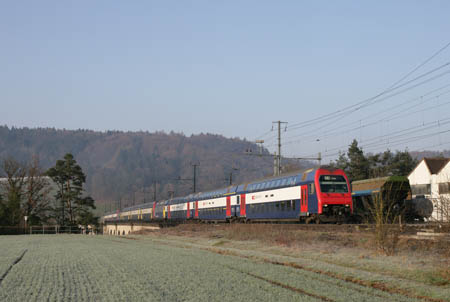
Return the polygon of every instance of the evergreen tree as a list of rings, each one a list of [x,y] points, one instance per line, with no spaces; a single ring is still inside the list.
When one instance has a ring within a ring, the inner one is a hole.
[[[348,150],[347,154],[348,160],[348,167],[346,171],[349,177],[352,181],[360,180],[369,178],[369,163],[368,159],[364,155],[362,149],[358,147],[358,142],[354,139]]]
[[[365,156],[362,149],[358,145],[357,141],[354,139],[346,154],[340,153],[339,157],[332,165],[337,168],[343,169],[349,177],[351,181],[395,175],[400,176],[407,176],[417,164],[417,160],[413,159],[407,150],[403,152],[397,151],[394,155],[389,149],[382,153],[372,154]]]
[[[55,210],[56,211],[55,216],[60,224],[64,225],[68,224],[73,225],[79,224],[81,219],[86,213],[95,208],[94,201],[91,197],[83,197],[83,185],[86,181],[86,177],[81,168],[75,160],[72,154],[69,153],[65,155],[63,160],[58,160],[55,166],[51,168],[47,171],[47,175],[58,185],[58,191],[55,196],[58,204]]]
[[[349,162],[347,157],[345,153],[340,152],[339,155],[339,157],[333,165],[334,166],[339,169],[341,169],[345,171],[347,171],[349,167]]]
[[[394,175],[405,176],[409,175],[414,168],[417,164],[418,162],[417,160],[412,158],[410,154],[406,151],[402,152],[398,151],[393,158],[392,162],[390,164],[390,172]]]

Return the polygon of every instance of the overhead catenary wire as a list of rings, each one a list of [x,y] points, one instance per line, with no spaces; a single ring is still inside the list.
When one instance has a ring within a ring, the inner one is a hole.
[[[429,74],[448,66],[450,62],[448,62],[438,67],[415,78],[398,86],[395,86],[399,84],[419,69],[428,63],[437,56],[450,46],[450,41],[441,48],[426,59],[416,67],[412,69],[412,70],[378,94],[374,96],[362,101],[329,114],[323,115],[322,117],[326,117],[333,114],[364,103],[369,102],[395,89],[399,88],[408,83],[416,80]],[[290,129],[299,125],[320,119],[321,117],[318,117],[305,122],[295,123],[291,125]]]
[[[442,77],[448,74],[450,74],[450,70],[447,70],[437,75],[418,83],[377,100],[378,99],[373,98],[369,99],[371,101],[359,106],[351,105],[342,110],[336,111],[336,115],[329,114],[326,118],[322,118],[320,121],[319,118],[313,119],[300,123],[295,124],[291,126],[288,131],[291,131],[295,129],[303,128],[311,126],[316,126],[318,123],[325,122],[331,119],[339,117],[343,117],[367,107],[367,106],[375,104],[393,97],[405,92],[432,81]],[[390,92],[402,87],[418,79],[423,77],[423,75],[416,78],[398,86],[397,86],[389,91]],[[434,69],[433,71],[427,72],[427,75],[450,65],[450,61],[449,63],[444,64],[439,67]],[[381,96],[381,93],[377,97]],[[383,95],[387,93],[386,91]]]
[[[417,105],[411,106],[407,109],[400,111],[372,122],[367,123],[351,128],[346,128],[342,130],[333,131],[329,132],[325,135],[310,134],[310,132],[306,135],[301,134],[296,136],[292,136],[288,138],[302,137],[295,140],[291,140],[284,143],[284,145],[302,141],[305,142],[310,142],[319,140],[334,136],[341,134],[345,134],[373,126],[378,124],[382,122],[387,122],[417,113],[424,112],[431,110],[435,108],[441,107],[449,104],[450,102],[441,103],[437,105],[410,112],[410,110],[429,101],[433,100],[443,95],[450,93],[450,90],[435,96],[431,97],[427,99],[423,100]],[[342,126],[348,126],[354,124],[359,121],[355,121],[357,122],[348,123]],[[318,133],[320,129],[316,130],[311,133]],[[364,121],[367,118],[363,118]]]
[[[411,79],[408,79],[420,69],[440,54],[450,46],[450,41],[426,59],[388,87],[376,95],[336,111],[311,119],[296,123],[292,123],[287,132],[294,132],[300,129],[305,133],[285,137],[289,139],[282,144],[287,145],[297,143],[301,141],[300,139],[295,140],[288,140],[294,138],[300,137],[304,143],[306,138],[310,142],[329,137],[338,134],[347,134],[352,131],[359,130],[378,124],[382,125],[392,121],[398,120],[406,116],[428,111],[434,108],[440,108],[449,104],[449,102],[439,103],[435,106],[428,108],[419,108],[429,101],[450,92],[447,91],[436,96],[425,99],[423,98],[449,86],[450,83],[423,94],[414,100],[414,104],[404,101],[400,104],[394,104],[394,101],[389,103],[394,105],[387,109],[385,108],[377,113],[372,113],[364,119],[358,116],[358,121],[354,121],[343,125],[345,127],[359,123],[359,127],[353,127],[349,129],[343,130],[342,126],[338,127],[336,123],[345,117],[345,121],[353,113],[397,96],[408,91],[429,83],[450,74],[449,66],[450,62],[447,62],[420,74]],[[327,146],[326,151],[327,153],[336,148],[331,149]],[[363,140],[368,143],[374,141],[371,139]],[[362,125],[361,120],[370,120]],[[388,134],[382,136],[389,141]],[[426,131],[423,123],[421,131]],[[314,126],[313,130],[304,130],[310,128]],[[381,132],[383,132],[383,126],[381,126]],[[399,109],[394,112],[391,111],[395,109]],[[336,131],[337,127],[341,132]],[[266,145],[267,148],[273,145]]]
[[[345,124],[341,124],[340,127],[344,127],[354,125],[352,124],[358,123],[359,125],[360,120],[369,120],[374,118],[385,112],[389,112],[392,110],[402,106],[403,105],[411,105],[411,103],[418,101],[423,101],[424,97],[450,86],[450,83],[427,92],[422,95],[405,101],[401,103],[375,113],[371,113],[368,115],[358,119]],[[292,136],[287,136],[287,139],[296,138],[311,138],[324,137],[316,134],[317,133],[321,133],[325,131],[330,131],[324,127],[328,126],[332,126],[332,130],[336,128],[336,124],[331,122],[326,125],[317,128],[311,131],[308,131],[307,135],[303,134],[303,133]],[[445,92],[429,98],[424,101],[434,99],[435,97],[439,97],[448,93],[450,93],[450,90]],[[362,128],[360,127],[364,127],[368,124],[364,124],[364,125],[346,130],[344,131],[351,131],[355,129],[358,130]],[[370,125],[377,124],[384,119],[379,119],[374,123],[370,123]],[[338,134],[337,132],[333,132],[332,135]]]
[[[364,144],[360,144],[360,147],[364,148],[372,146],[376,143],[383,142],[387,140],[393,141],[397,138],[403,138],[408,139],[407,135],[413,134],[419,132],[446,125],[450,123],[450,117],[449,117],[434,121],[423,125],[419,125],[399,130],[387,134],[366,139]],[[334,152],[342,149],[348,147],[348,145],[344,145],[329,149],[325,152],[323,152],[323,156],[326,157],[333,155],[339,154],[339,152]],[[311,155],[306,155],[305,157],[313,156]]]

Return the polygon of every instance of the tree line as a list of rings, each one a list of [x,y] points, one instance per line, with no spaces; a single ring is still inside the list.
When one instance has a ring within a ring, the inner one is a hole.
[[[414,169],[418,162],[417,160],[412,157],[408,151],[398,151],[394,153],[389,150],[381,153],[373,154],[365,154],[362,148],[358,146],[357,140],[353,140],[346,153],[340,153],[339,157],[336,161],[332,163],[333,166],[344,170],[351,181],[355,181],[360,180],[394,175],[399,176],[406,176]]]
[[[21,162],[12,157],[8,157],[2,160],[0,166],[1,179],[0,184],[0,226],[16,226],[54,224],[69,226],[96,224],[98,219],[92,212],[95,207],[95,202],[91,197],[86,195],[83,187],[86,181],[86,176],[71,154],[67,153],[62,160],[57,160],[55,165],[46,171],[41,168],[38,158],[34,156],[30,162]]]

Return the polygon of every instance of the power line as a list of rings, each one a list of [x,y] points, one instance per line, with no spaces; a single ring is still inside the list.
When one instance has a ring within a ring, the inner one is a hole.
[[[431,100],[433,100],[443,95],[450,93],[450,90],[435,96],[423,100],[422,97],[415,98],[422,101],[420,103],[409,107],[408,109],[404,109],[400,111],[375,121],[364,124],[353,128],[349,128],[342,130],[332,132],[325,135],[311,135],[311,133],[317,133],[325,127],[319,127],[317,131],[308,132],[308,135],[306,136],[302,134],[293,136],[287,138],[292,138],[301,137],[301,139],[287,141],[283,144],[290,144],[301,141],[308,142],[316,141],[320,139],[323,139],[328,137],[351,132],[359,130],[378,124],[382,122],[388,122],[401,117],[411,115],[415,113],[423,112],[428,111],[435,108],[449,104],[448,102],[437,105],[432,107],[428,107],[423,109],[411,112],[407,112],[412,109],[421,105]],[[361,119],[364,120],[379,115],[379,113],[383,113],[389,111],[398,106],[395,106],[382,111],[363,118]],[[353,121],[353,122],[342,125],[343,127],[348,126],[360,121]],[[409,103],[410,104],[413,100],[409,100],[403,104]],[[336,128],[336,125],[333,126]],[[272,146],[270,145],[265,147]]]
[[[340,119],[369,106],[376,104],[423,85],[440,78],[450,73],[450,70],[445,70],[437,75],[437,72],[444,69],[450,65],[450,62],[447,62],[423,73],[407,81],[404,81],[409,77],[432,60],[450,46],[450,41],[425,60],[387,88],[374,96],[351,105],[327,114],[301,122],[295,123],[290,127],[288,131],[294,131],[313,126],[317,128],[312,131],[308,131],[308,138],[314,138],[318,141],[317,137],[330,137],[332,134],[322,135],[314,135],[310,133],[318,133],[326,130],[330,126],[336,127],[336,122]],[[392,114],[392,112],[375,122],[367,123],[346,131],[345,133],[380,123],[392,121],[406,115],[430,110],[439,106],[444,106],[448,103],[440,104],[431,108],[418,110],[411,113],[412,108],[420,106],[433,98],[423,101],[423,97],[434,92],[449,86],[450,84],[444,86],[422,95],[418,104],[411,106],[406,110],[399,111]],[[375,114],[371,114],[367,119],[372,119],[388,111],[386,109]],[[402,104],[391,106],[391,109],[400,108],[408,103],[404,101]],[[283,144],[290,144],[300,142],[300,140],[288,141]],[[301,135],[288,136],[288,138],[305,137],[302,133]],[[355,122],[344,124],[344,126],[355,124]],[[277,144],[272,144],[265,147],[275,146]],[[334,131],[333,134],[340,134]],[[360,124],[361,118],[358,119]],[[278,144],[280,146],[280,138]],[[263,135],[268,135],[268,132]]]
[[[380,144],[380,140],[384,145],[384,141],[388,140],[395,143],[395,138],[400,139],[410,139],[405,136],[419,132],[450,124],[450,117],[442,119],[438,120],[424,124],[407,128],[389,133],[389,134],[373,137],[365,140],[366,143],[360,145],[365,148],[377,145],[375,144]],[[329,153],[332,151],[337,151],[342,149],[348,147],[348,145],[344,145],[327,150],[323,154],[325,155],[322,157],[329,157],[340,154],[338,152]],[[312,155],[306,155],[305,157],[314,156]]]
[[[375,97],[370,98],[366,100],[350,106],[345,107],[345,108],[323,116],[298,123],[294,124],[290,127],[290,131],[297,129],[301,127],[306,127],[314,125],[318,123],[324,122],[331,119],[344,116],[353,113],[362,109],[368,106],[378,103],[410,90],[434,80],[439,78],[450,73],[450,70],[445,71],[437,75],[423,81],[419,83],[408,87],[402,90],[386,96],[383,98],[377,100],[378,97],[392,91],[396,90],[409,84],[421,78],[437,71],[441,69],[450,65],[450,62],[448,62],[438,67],[407,82],[393,88],[389,90],[379,94]]]
[[[441,48],[436,52],[434,53],[428,58],[412,70],[391,85],[389,87],[378,94],[372,97],[342,109],[313,119],[298,123],[292,125],[290,129],[294,129],[298,126],[302,125],[328,117],[338,113],[343,112],[356,106],[368,103],[370,106],[370,102],[387,93],[402,87],[407,84],[415,81],[419,79],[437,71],[449,65],[450,61],[417,77],[405,83],[397,85],[407,78],[416,71],[425,65],[442,52],[450,46],[450,42],[449,42]]]
[[[388,89],[400,83],[407,78],[416,71],[425,65],[442,52],[447,48],[450,46],[450,42],[448,42],[445,46],[440,49],[424,61],[412,70],[406,74],[406,75],[396,82],[390,87]]]

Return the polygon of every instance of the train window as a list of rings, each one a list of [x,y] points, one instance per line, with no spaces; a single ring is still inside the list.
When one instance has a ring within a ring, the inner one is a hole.
[[[281,180],[281,186],[285,186],[287,181],[287,178],[285,178]]]
[[[284,201],[281,201],[280,203],[281,211],[284,211],[285,209],[285,205]]]
[[[320,187],[320,191],[323,193],[347,193],[348,191],[347,183],[345,178],[341,175],[322,175],[319,179]]]
[[[277,180],[275,186],[275,187],[279,187],[281,183],[281,180]]]
[[[309,186],[309,194],[315,194],[315,187],[314,183],[310,183]]]
[[[235,197],[237,198],[237,205],[241,204],[240,203],[240,196]]]

